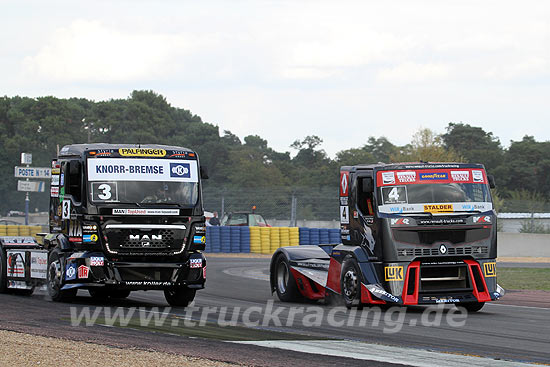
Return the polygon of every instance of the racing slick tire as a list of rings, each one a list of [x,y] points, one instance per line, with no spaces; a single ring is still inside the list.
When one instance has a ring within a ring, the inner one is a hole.
[[[3,249],[4,248],[0,248],[0,293],[4,293],[8,292],[7,283],[7,264],[6,255]]]
[[[192,289],[187,287],[175,287],[173,288],[164,290],[165,299],[171,306],[178,307],[185,307],[193,301],[196,293],[196,289]]]
[[[355,258],[351,256],[347,256],[343,262],[340,282],[341,282],[342,299],[345,306],[349,309],[356,306],[358,309],[362,309],[361,298],[361,275],[359,266]]]
[[[59,251],[53,250],[50,254],[48,258],[47,288],[47,289],[50,296],[54,302],[69,302],[76,296],[77,290],[76,288],[65,290],[61,290],[62,285],[63,267],[62,260],[62,256]]]
[[[281,253],[277,258],[275,264],[275,286],[278,298],[283,302],[291,302],[299,300],[301,296],[298,289],[295,278],[290,270],[290,265],[285,255]]]
[[[469,313],[473,313],[477,312],[482,309],[485,304],[485,302],[470,302],[466,303],[459,303],[455,305],[458,307],[464,307],[467,311]]]

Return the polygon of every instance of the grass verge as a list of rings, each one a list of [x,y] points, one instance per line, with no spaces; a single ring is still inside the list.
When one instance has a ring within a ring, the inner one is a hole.
[[[501,268],[498,268],[497,275],[498,283],[505,289],[532,290],[541,290],[550,291],[550,268]]]

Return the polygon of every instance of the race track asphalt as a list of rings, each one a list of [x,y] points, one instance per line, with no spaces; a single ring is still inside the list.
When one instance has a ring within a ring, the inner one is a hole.
[[[462,318],[463,325],[457,325],[454,305],[447,305],[443,309],[420,307],[380,310],[376,308],[348,311],[343,308],[310,302],[294,303],[282,303],[269,290],[268,273],[269,259],[264,258],[208,257],[206,289],[199,291],[195,300],[196,311],[180,308],[169,308],[161,291],[135,292],[127,299],[108,301],[107,306],[113,310],[120,306],[124,311],[139,307],[157,314],[167,314],[173,326],[176,319],[177,327],[142,328],[138,327],[104,327],[100,322],[93,326],[71,326],[71,306],[77,315],[86,307],[93,311],[105,305],[90,298],[86,291],[81,291],[73,304],[52,303],[42,290],[29,297],[0,294],[0,328],[115,345],[160,350],[250,365],[270,366],[307,364],[318,365],[365,365],[364,360],[266,348],[249,344],[236,344],[232,341],[317,340],[359,342],[371,346],[403,348],[403,355],[410,351],[432,351],[441,356],[479,356],[495,362],[506,360],[513,362],[550,363],[550,296],[543,292],[540,299],[526,304],[516,292],[515,301],[507,304],[506,299],[486,305],[481,312]],[[233,311],[239,316],[239,327],[219,327],[218,320],[229,320]],[[197,324],[202,317],[205,326],[182,327],[184,320]],[[368,365],[392,366],[384,359],[377,359]],[[258,324],[243,329],[242,321],[246,318],[251,324],[258,320]],[[404,355],[392,361],[407,365],[407,359]],[[266,309],[273,317],[265,322]],[[220,317],[222,310],[227,317]]]

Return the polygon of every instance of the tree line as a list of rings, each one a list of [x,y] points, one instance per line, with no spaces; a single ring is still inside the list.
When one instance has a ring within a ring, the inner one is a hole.
[[[462,123],[449,123],[445,132],[439,134],[429,129],[419,129],[409,143],[403,146],[395,145],[384,137],[366,137],[364,145],[339,151],[333,159],[322,149],[322,138],[313,134],[294,141],[286,152],[278,152],[269,147],[267,140],[257,135],[248,135],[242,140],[234,134],[202,119],[188,110],[171,106],[163,96],[152,91],[133,91],[128,98],[97,102],[80,98],[60,99],[52,96],[36,98],[6,96],[0,99],[0,172],[4,178],[0,183],[0,214],[24,208],[24,194],[16,191],[17,179],[13,177],[13,167],[19,164],[21,152],[33,153],[33,166],[49,166],[52,158],[56,156],[57,148],[67,144],[100,142],[111,143],[145,143],[183,146],[198,151],[202,164],[208,167],[211,180],[205,181],[205,191],[223,189],[262,189],[277,188],[290,193],[304,188],[321,189],[338,186],[338,170],[341,165],[365,164],[379,162],[420,161],[453,161],[481,163],[495,176],[498,187],[495,197],[498,208],[505,211],[550,211],[546,201],[550,195],[550,142],[537,142],[533,136],[525,136],[521,141],[512,141],[506,149],[497,137],[481,128]],[[47,210],[49,198],[47,194],[32,194],[31,210]],[[329,197],[325,200],[335,201],[335,197]]]

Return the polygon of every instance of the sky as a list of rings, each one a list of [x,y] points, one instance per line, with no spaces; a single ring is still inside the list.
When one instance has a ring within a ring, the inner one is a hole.
[[[394,144],[405,145],[419,128],[428,128],[443,134],[449,122],[463,122],[492,132],[504,145],[532,134],[539,142],[550,139],[550,1],[507,1],[320,1],[264,1],[260,0],[192,1],[143,0],[121,1],[54,1],[0,0],[0,95],[37,97],[49,95],[61,98],[80,97],[98,101],[128,97],[133,90],[152,90],[164,96],[172,106],[189,110],[203,119],[243,138],[248,135],[260,135],[277,151],[292,151],[289,144],[308,135],[319,135],[323,140],[322,148],[333,158],[337,151],[364,146],[369,136],[385,136]]]

